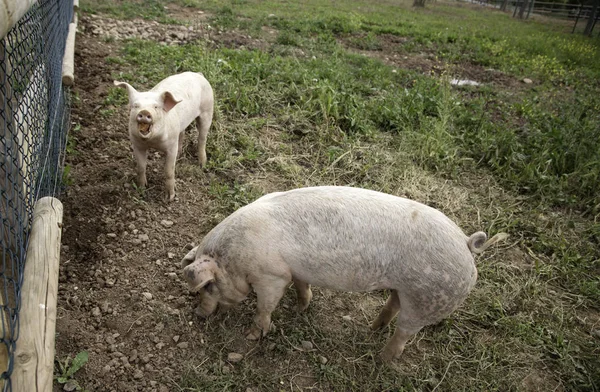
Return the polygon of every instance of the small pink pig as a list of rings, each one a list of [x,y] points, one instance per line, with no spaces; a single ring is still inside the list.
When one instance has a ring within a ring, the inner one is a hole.
[[[137,165],[137,185],[144,188],[147,184],[146,176],[147,152],[150,147],[166,154],[166,163],[165,167],[167,198],[170,202],[175,196],[175,164],[177,157],[181,153],[185,128],[195,119],[198,132],[198,157],[200,165],[204,166],[207,158],[205,150],[208,131],[212,122],[214,101],[213,90],[209,83],[201,73],[186,72],[165,78],[148,92],[139,92],[126,82],[113,81],[116,86],[126,88],[128,92],[130,113],[129,128],[129,135]]]
[[[333,290],[363,292],[387,289],[390,295],[382,311],[372,325],[374,330],[386,326],[398,314],[395,333],[383,350],[382,359],[389,361],[401,355],[407,341],[423,327],[440,321],[452,313],[466,298],[476,282],[477,271],[472,253],[480,253],[491,245],[505,238],[506,234],[500,233],[488,240],[484,232],[476,232],[468,238],[460,228],[440,211],[414,201],[374,191],[356,188],[325,186],[299,189],[266,195],[230,215],[208,233],[199,246],[191,250],[182,260],[183,275],[191,290],[200,293],[200,310],[207,316],[214,312],[217,305],[227,308],[243,300],[253,288],[257,296],[257,313],[247,338],[256,339],[269,332],[272,314],[290,282],[294,283],[297,293],[299,310],[306,310],[312,297],[310,284]]]

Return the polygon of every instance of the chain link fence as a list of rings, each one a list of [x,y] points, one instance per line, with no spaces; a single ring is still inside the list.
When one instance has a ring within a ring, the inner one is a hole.
[[[73,15],[73,0],[38,0],[5,36],[0,38],[0,237],[1,242],[0,257],[1,344],[0,349],[1,376],[5,391],[11,390],[10,377],[13,369],[15,348],[18,343],[20,298],[24,266],[34,204],[40,197],[57,195],[60,191],[70,111],[69,92],[61,83],[62,64],[69,24]]]

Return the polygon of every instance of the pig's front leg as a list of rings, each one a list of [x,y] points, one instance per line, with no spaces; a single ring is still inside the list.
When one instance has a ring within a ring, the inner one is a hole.
[[[166,153],[165,175],[166,177],[165,182],[167,193],[167,200],[172,201],[175,196],[175,166],[177,155],[177,144],[174,148],[170,148]]]
[[[133,148],[134,156],[136,161],[137,183],[138,187],[145,188],[147,185],[146,173],[147,161],[147,149],[138,147],[133,143]]]
[[[312,298],[312,292],[309,284],[306,283],[297,279],[292,279],[297,293],[297,297],[298,303],[297,307],[299,311],[303,311],[307,309],[309,305]]]
[[[254,319],[254,324],[247,333],[246,338],[250,340],[256,340],[268,333],[270,329],[271,319],[271,314],[283,296],[287,286],[291,279],[286,279],[279,276],[265,276],[260,281],[252,285],[257,295],[257,313]]]

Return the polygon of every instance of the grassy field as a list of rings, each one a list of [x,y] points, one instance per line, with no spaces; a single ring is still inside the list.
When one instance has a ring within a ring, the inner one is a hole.
[[[444,211],[469,234],[477,230],[511,233],[509,241],[478,258],[479,282],[466,303],[448,320],[420,332],[394,366],[382,366],[375,356],[389,333],[369,334],[366,319],[354,325],[343,324],[344,309],[368,307],[371,316],[385,299],[384,293],[347,297],[338,293],[322,294],[320,309],[337,315],[338,323],[326,324],[316,310],[296,317],[290,310],[274,316],[279,329],[271,338],[272,348],[228,371],[190,361],[174,382],[182,391],[221,390],[249,385],[255,390],[297,390],[311,387],[318,390],[564,390],[597,391],[600,384],[600,40],[567,34],[570,28],[546,21],[518,21],[500,12],[455,3],[435,2],[422,9],[412,9],[408,2],[388,0],[222,1],[178,0],[172,3],[99,0],[82,2],[82,11],[121,19],[142,18],[203,29],[208,40],[172,46],[141,40],[120,41],[118,54],[105,59],[122,70],[111,77],[148,88],[169,74],[190,70],[203,72],[215,89],[217,115],[208,140],[209,172],[215,174],[207,188],[213,202],[210,221],[201,223],[202,233],[238,208],[268,192],[312,185],[350,185],[410,197]],[[309,339],[320,351],[308,353],[301,365],[288,363],[289,373],[274,375],[270,362],[286,359],[285,351]],[[128,100],[124,90],[110,88],[99,113],[108,118]],[[212,45],[210,36],[229,31],[259,45]],[[241,327],[227,332],[208,322],[205,326],[207,333],[222,334],[221,351],[231,336],[241,334]],[[205,175],[191,163],[177,165],[177,178]],[[482,86],[455,87],[450,80],[459,77],[478,80]],[[310,373],[310,384],[297,381],[295,374]],[[169,13],[173,7],[184,12]]]

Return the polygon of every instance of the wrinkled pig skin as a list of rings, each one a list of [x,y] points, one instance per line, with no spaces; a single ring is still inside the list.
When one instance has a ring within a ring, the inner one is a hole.
[[[115,86],[126,88],[128,92],[130,113],[129,126],[129,135],[136,163],[137,179],[138,187],[147,187],[146,170],[148,149],[152,148],[165,153],[165,182],[167,194],[167,200],[172,201],[175,196],[175,163],[182,150],[185,128],[195,120],[198,132],[198,159],[201,166],[205,166],[207,158],[205,149],[208,132],[212,122],[214,105],[214,94],[211,86],[201,73],[186,72],[165,78],[148,92],[139,92],[129,84],[124,82],[114,81]]]
[[[390,290],[390,296],[371,328],[378,329],[386,326],[397,316],[395,333],[383,350],[382,359],[389,361],[400,356],[407,341],[423,327],[440,321],[452,313],[466,298],[476,282],[477,274],[473,253],[479,253],[507,236],[503,232],[488,240],[485,233],[479,232],[467,237],[460,228],[440,211],[411,200],[369,190],[346,187],[314,187],[269,194],[236,211],[211,230],[197,247],[191,250],[182,260],[183,275],[190,289],[200,294],[200,311],[208,317],[219,306],[229,307],[243,300],[253,288],[257,296],[257,312],[246,338],[257,339],[269,332],[272,312],[282,297],[287,286],[293,281],[298,297],[298,310],[306,310],[312,297],[310,285],[336,290],[362,292],[385,289]]]

